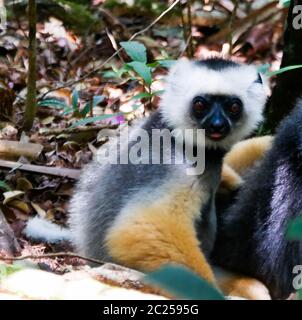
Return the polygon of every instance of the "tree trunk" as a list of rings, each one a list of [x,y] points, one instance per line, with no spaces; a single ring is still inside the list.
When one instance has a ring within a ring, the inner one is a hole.
[[[280,73],[277,77],[276,85],[273,90],[272,95],[267,104],[267,121],[265,128],[270,129],[273,133],[280,122],[292,109],[298,97],[302,96],[302,68]],[[294,65],[302,64],[302,18],[299,19],[299,27],[295,28],[293,21],[297,14],[292,12],[295,5],[302,5],[302,0],[291,0],[287,18],[287,23],[284,35],[284,48],[281,68]],[[301,16],[301,12],[299,12],[300,18]]]

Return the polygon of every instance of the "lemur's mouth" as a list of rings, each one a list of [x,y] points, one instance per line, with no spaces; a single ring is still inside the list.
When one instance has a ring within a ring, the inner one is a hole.
[[[210,135],[209,133],[209,138],[216,141],[221,140],[227,135],[220,133],[211,133]]]
[[[211,138],[216,139],[220,139],[224,136],[220,133],[212,133],[210,136]]]
[[[230,127],[228,126],[222,126],[224,127],[214,128],[210,127],[205,129],[205,133],[207,137],[208,138],[214,141],[218,141],[222,140],[227,137],[230,132]]]

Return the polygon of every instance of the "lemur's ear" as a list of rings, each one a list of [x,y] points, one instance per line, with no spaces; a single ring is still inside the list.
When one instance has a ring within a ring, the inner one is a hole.
[[[255,79],[255,83],[258,83],[263,84],[263,81],[260,73],[258,73],[258,76],[256,81]]]
[[[259,90],[264,90],[266,95],[268,96],[270,92],[270,91],[267,79],[265,75],[258,72],[257,73],[255,76],[254,80],[249,88],[249,91],[253,91],[257,92]]]

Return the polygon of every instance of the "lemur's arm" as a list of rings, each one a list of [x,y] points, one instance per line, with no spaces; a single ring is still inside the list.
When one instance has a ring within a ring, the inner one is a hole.
[[[218,192],[222,194],[226,194],[229,192],[236,191],[244,181],[243,176],[247,170],[255,165],[257,161],[261,160],[261,159],[266,152],[271,146],[273,140],[273,136],[265,136],[261,137],[257,137],[245,140],[237,143],[225,156],[222,171],[220,186]]]
[[[252,167],[257,161],[261,159],[266,151],[270,148],[272,144],[273,138],[272,136],[264,136],[260,137],[257,137],[241,141],[234,145],[230,151],[226,155],[224,159],[224,163],[231,167],[238,175],[242,176],[248,168]]]
[[[231,191],[235,191],[243,182],[242,178],[235,170],[231,168],[228,164],[224,163],[222,169],[221,179],[219,188],[219,192],[223,194],[226,194]]]

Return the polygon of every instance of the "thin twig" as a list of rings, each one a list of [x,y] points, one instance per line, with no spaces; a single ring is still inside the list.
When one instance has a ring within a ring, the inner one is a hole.
[[[69,257],[78,258],[83,260],[101,265],[104,265],[106,262],[99,260],[91,258],[88,258],[81,255],[70,252],[59,252],[57,253],[52,253],[37,255],[28,255],[16,257],[2,256],[0,256],[0,260],[5,261],[19,261],[29,259],[39,259],[48,258],[65,257]]]
[[[81,82],[101,69],[109,62],[120,53],[120,52],[124,49],[120,48],[116,51],[108,58],[105,61],[83,76],[76,80],[70,81],[66,83],[65,84],[49,90],[42,95],[39,99],[39,100],[43,100],[44,97],[48,94],[55,91],[71,86],[77,83]],[[135,33],[130,37],[128,41],[131,41],[140,35],[144,34],[146,32],[151,28],[169,12],[181,1],[177,0],[172,3],[170,7],[168,8],[163,12],[150,24],[145,28]]]
[[[39,132],[42,135],[46,135],[44,136],[50,135],[69,134],[73,134],[83,132],[99,131],[105,129],[115,129],[119,126],[115,124],[114,125],[110,125],[106,124],[106,125],[93,126],[79,127],[58,128],[44,130]]]
[[[78,179],[80,175],[80,170],[74,169],[56,167],[38,166],[40,165],[25,164],[18,162],[9,161],[3,160],[0,159],[0,168],[9,168],[7,169],[26,171],[41,174],[50,175],[63,177],[67,177],[73,179]]]
[[[188,46],[188,56],[189,58],[193,58],[194,52],[193,46],[192,29],[192,19],[191,4],[191,0],[187,0],[187,9],[188,27],[188,41],[189,39]]]
[[[181,21],[182,25],[183,35],[185,46],[184,52],[187,52],[188,44],[189,44],[188,40],[189,40],[187,32],[187,27],[185,22],[184,13],[184,9],[182,9],[181,12]]]
[[[188,46],[191,40],[192,35],[190,35],[188,39],[187,39],[184,47],[181,52],[179,56],[179,58],[184,56],[187,51]]]
[[[231,55],[233,50],[233,34],[234,22],[236,17],[237,9],[239,4],[239,0],[233,0],[234,7],[232,12],[229,24],[229,33],[228,37],[229,49],[229,55]]]
[[[109,33],[111,32],[107,29],[109,28],[104,29],[106,30],[106,33],[111,43],[114,50],[117,51],[118,51],[118,46],[116,42],[112,33]],[[125,62],[123,58],[120,53],[118,55],[120,60],[121,60],[122,63],[126,63]]]
[[[160,20],[169,12],[181,1],[179,0],[177,0],[173,2],[169,8],[168,8],[157,17],[152,23],[142,30],[135,33],[130,37],[129,41],[133,40],[135,38],[140,35],[145,33],[146,32],[151,28]]]

